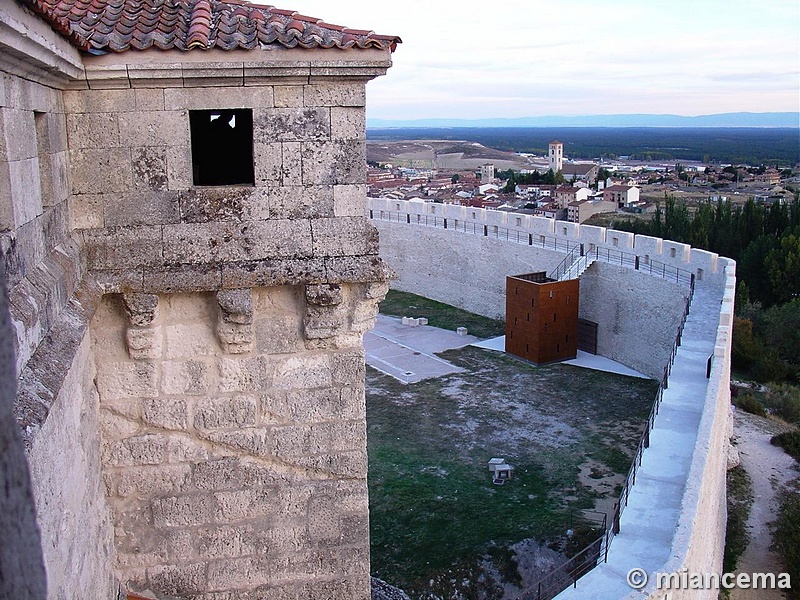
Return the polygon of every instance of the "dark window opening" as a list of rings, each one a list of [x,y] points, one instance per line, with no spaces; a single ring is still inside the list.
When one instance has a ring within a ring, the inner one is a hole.
[[[253,146],[253,121],[251,109],[227,109],[225,110],[196,110],[189,113],[190,121],[193,176],[193,184],[199,186],[214,186],[244,184],[254,185]]]

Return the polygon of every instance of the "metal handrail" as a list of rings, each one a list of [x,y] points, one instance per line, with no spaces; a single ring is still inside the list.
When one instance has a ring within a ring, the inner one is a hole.
[[[627,267],[677,283],[690,284],[695,276],[690,271],[639,255],[611,248],[602,248],[591,245],[587,253],[583,244],[558,237],[529,233],[516,229],[427,214],[396,212],[370,209],[369,214],[370,219],[448,229],[485,237],[491,237],[524,245],[565,252],[566,256],[548,276],[551,280],[559,280],[580,257],[586,257],[586,261],[598,261]]]
[[[644,451],[650,444],[650,433],[653,429],[668,382],[689,313],[695,287],[695,277],[690,273],[689,291],[668,361],[664,368],[661,380],[643,432],[641,436],[618,500],[614,506],[614,511],[610,525],[601,537],[600,551],[596,552],[596,559],[592,565],[584,570],[584,564],[579,571],[572,571],[568,568],[574,557],[545,574],[535,585],[527,589],[519,596],[517,600],[550,600],[571,584],[576,586],[578,579],[599,564],[607,561],[609,547],[614,537],[620,530],[620,517],[628,502],[631,488],[635,483],[636,477],[641,464]],[[589,554],[599,541],[595,540],[575,556]],[[550,579],[555,579],[556,585],[549,583]],[[563,573],[559,578],[558,572]]]

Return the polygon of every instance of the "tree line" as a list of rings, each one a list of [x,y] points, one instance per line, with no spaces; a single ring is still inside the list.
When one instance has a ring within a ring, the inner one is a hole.
[[[734,369],[761,382],[800,381],[800,199],[797,194],[791,203],[764,205],[750,199],[742,206],[734,208],[729,200],[703,203],[693,212],[684,204],[667,197],[663,210],[659,205],[652,220],[617,224],[619,229],[681,242],[735,259],[737,263],[736,315],[734,321],[732,361]]]

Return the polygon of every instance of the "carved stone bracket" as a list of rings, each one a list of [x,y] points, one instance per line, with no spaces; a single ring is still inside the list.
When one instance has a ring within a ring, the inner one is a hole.
[[[241,354],[251,351],[253,347],[253,302],[252,289],[242,289],[224,290],[217,292],[216,298],[220,308],[220,317],[217,327],[217,333],[221,345],[226,352],[233,354]]]
[[[306,314],[304,318],[304,333],[307,340],[332,338],[340,333],[346,324],[347,312],[346,308],[342,305],[344,296],[342,286],[338,284],[313,284],[305,286],[306,308]]]
[[[133,359],[154,359],[161,357],[163,342],[163,336],[160,328],[155,325],[158,314],[158,305],[159,299],[157,295],[141,293],[122,294],[122,299],[129,325],[126,330],[126,344],[129,356]]]

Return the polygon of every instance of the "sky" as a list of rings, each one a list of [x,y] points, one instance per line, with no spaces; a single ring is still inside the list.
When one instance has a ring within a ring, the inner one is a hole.
[[[800,110],[800,0],[610,0],[503,0],[472,2],[449,0],[281,0],[277,6],[344,26],[400,36],[403,41],[393,55],[393,68],[367,85],[368,119],[476,118],[621,114],[673,114],[689,116],[730,112],[791,112]]]

